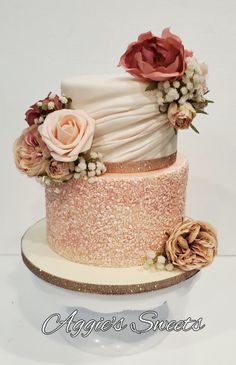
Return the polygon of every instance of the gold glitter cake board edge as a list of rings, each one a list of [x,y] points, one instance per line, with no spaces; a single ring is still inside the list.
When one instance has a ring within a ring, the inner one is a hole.
[[[45,220],[44,218],[30,227],[23,236],[21,242],[21,254],[24,263],[31,272],[41,279],[49,283],[65,289],[87,293],[110,295],[120,295],[135,294],[158,290],[178,284],[188,279],[197,274],[199,270],[193,270],[186,272],[175,272],[165,273],[165,275],[169,275],[169,277],[163,279],[155,280],[150,279],[145,282],[130,283],[114,284],[94,283],[87,281],[79,281],[76,279],[73,280],[54,274],[50,262],[65,263],[74,267],[83,267],[89,270],[90,268],[106,272],[109,270],[109,274],[104,276],[110,277],[110,273],[119,270],[119,272],[124,274],[125,278],[127,275],[127,270],[137,270],[137,276],[143,275],[141,271],[142,267],[124,268],[109,268],[95,267],[91,265],[81,265],[77,263],[69,261],[51,250],[46,241],[45,237],[46,233],[42,231],[45,226]],[[41,257],[48,259],[47,254],[51,255],[49,262],[50,270],[45,270],[42,264],[34,261],[40,260],[44,263],[44,258],[42,261]],[[34,237],[30,237],[31,241],[29,239],[30,233]],[[152,273],[149,273],[151,279]],[[115,277],[113,282],[117,281]],[[38,251],[37,247],[42,251]],[[146,271],[145,269],[144,274],[145,275]]]

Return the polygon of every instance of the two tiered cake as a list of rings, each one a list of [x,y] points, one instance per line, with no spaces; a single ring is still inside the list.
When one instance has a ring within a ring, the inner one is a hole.
[[[188,160],[177,152],[177,138],[179,130],[191,127],[194,131],[198,132],[192,122],[198,112],[203,112],[209,101],[205,98],[208,91],[206,83],[207,69],[206,64],[199,64],[192,52],[185,49],[179,37],[165,29],[160,37],[156,37],[150,32],[140,35],[137,41],[130,44],[120,61],[121,65],[130,75],[101,75],[81,76],[65,79],[62,83],[62,97],[51,93],[44,99],[37,101],[26,113],[26,120],[29,126],[15,144],[15,159],[18,168],[29,176],[34,176],[45,185],[46,193],[47,236],[48,244],[55,252],[69,260],[84,264],[106,267],[127,267],[143,265],[147,268],[154,267],[158,270],[172,270],[176,268],[185,271],[196,269],[206,266],[211,262],[216,252],[216,232],[209,224],[185,218],[185,200],[188,170]]]

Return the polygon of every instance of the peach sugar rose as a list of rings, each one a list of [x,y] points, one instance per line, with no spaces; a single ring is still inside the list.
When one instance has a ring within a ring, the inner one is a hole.
[[[62,110],[58,110],[47,115],[43,124],[39,127],[39,131],[43,139],[50,151],[51,155],[56,161],[67,162],[75,161],[80,153],[88,151],[91,147],[94,134],[95,124],[95,120],[88,115],[84,110],[78,110],[64,109]]]

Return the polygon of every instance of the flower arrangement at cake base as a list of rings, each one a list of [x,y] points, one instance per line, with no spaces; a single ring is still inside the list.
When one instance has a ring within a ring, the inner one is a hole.
[[[147,259],[144,265],[145,269],[164,270],[171,271],[176,268],[182,271],[188,271],[196,269],[198,270],[211,264],[217,252],[217,237],[215,229],[208,223],[187,218],[174,228],[172,232],[166,234],[168,237],[165,244],[164,253],[160,255],[154,251],[149,251],[147,254]]]

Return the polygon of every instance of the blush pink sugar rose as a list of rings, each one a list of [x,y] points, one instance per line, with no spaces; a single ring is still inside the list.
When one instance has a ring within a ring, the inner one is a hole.
[[[125,68],[130,74],[139,79],[146,81],[156,81],[177,80],[182,76],[186,68],[186,58],[192,56],[192,52],[185,49],[180,38],[170,32],[169,28],[163,30],[161,37],[156,37],[150,32],[144,33],[139,36],[137,41],[134,42],[129,45],[125,53],[121,56],[119,65]]]
[[[88,115],[84,110],[78,110],[62,109],[64,110],[59,110],[52,113],[48,114],[43,124],[38,127],[43,140],[49,149],[52,157],[57,161],[66,162],[75,161],[80,153],[88,151],[91,147],[94,134],[95,124],[95,120]]]

